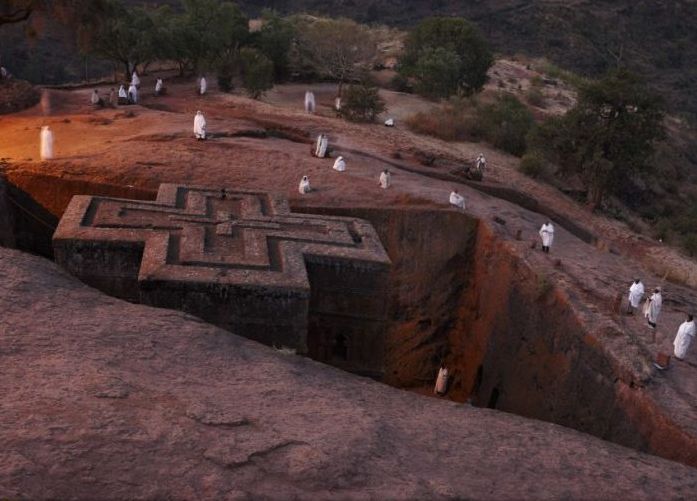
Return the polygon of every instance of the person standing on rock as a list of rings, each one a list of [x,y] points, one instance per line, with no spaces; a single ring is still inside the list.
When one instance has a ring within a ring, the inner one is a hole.
[[[333,166],[333,169],[339,172],[344,172],[346,169],[346,164],[344,158],[340,155],[336,160]]]
[[[464,210],[465,208],[465,200],[463,196],[459,194],[457,189],[454,189],[451,193],[449,199],[449,203],[454,206],[458,207],[460,209]]]
[[[53,134],[49,126],[42,126],[40,136],[40,157],[42,161],[51,160],[53,157],[53,143],[54,141]]]
[[[629,289],[628,306],[627,314],[634,314],[634,311],[639,307],[644,295],[645,291],[644,285],[638,277],[632,284]]]
[[[391,181],[391,174],[389,170],[385,169],[381,174],[379,180],[379,184],[382,189],[386,189],[389,188]]]
[[[134,70],[132,74],[132,76],[131,85],[137,88],[140,86],[141,82],[139,77],[136,71]]]
[[[199,93],[202,97],[207,91],[207,81],[205,77],[206,76],[202,76],[199,83]]]
[[[439,396],[444,396],[447,390],[448,376],[449,376],[447,367],[445,366],[445,362],[443,361],[440,366],[436,382],[434,389],[434,393]]]
[[[482,172],[485,170],[486,166],[486,160],[483,154],[484,153],[480,153],[475,162],[475,165],[476,169]]]
[[[310,91],[306,91],[305,96],[304,104],[305,108],[306,113],[315,113],[316,104],[315,97],[314,93]]]
[[[542,242],[542,249],[544,253],[549,253],[554,240],[554,228],[551,222],[548,219],[542,226],[539,232]]]
[[[662,304],[662,300],[661,289],[657,287],[654,292],[651,296],[647,301],[644,307],[644,314],[647,320],[648,324],[652,329],[656,329],[658,318],[661,312]]]
[[[314,151],[314,155],[319,158],[325,158],[327,154],[328,150],[328,137],[324,134],[320,134],[317,139]]]
[[[299,185],[299,193],[304,195],[305,194],[309,193],[311,190],[310,184],[308,176],[303,176]]]
[[[195,116],[194,123],[193,131],[196,139],[199,140],[206,140],[206,132],[207,124],[204,116],[201,111],[197,111]]]
[[[696,335],[696,328],[693,315],[688,313],[687,320],[680,325],[675,339],[673,344],[674,346],[674,355],[679,360],[684,360],[687,354],[687,352]]]
[[[138,91],[136,86],[132,83],[130,84],[128,91],[128,100],[130,104],[137,104],[138,100]]]

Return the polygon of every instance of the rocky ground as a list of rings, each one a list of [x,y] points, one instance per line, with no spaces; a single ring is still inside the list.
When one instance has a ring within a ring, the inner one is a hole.
[[[313,205],[344,207],[369,206],[400,207],[447,207],[448,192],[456,186],[467,200],[467,212],[485,222],[525,263],[543,275],[567,295],[591,338],[604,349],[629,389],[654,403],[658,422],[674,421],[692,443],[697,435],[696,350],[666,373],[656,373],[651,363],[658,351],[670,351],[672,339],[685,311],[697,306],[697,265],[672,249],[632,232],[624,224],[595,215],[551,187],[525,177],[517,171],[517,160],[481,144],[451,143],[413,135],[401,126],[400,118],[432,105],[411,96],[384,92],[390,107],[386,115],[398,117],[396,129],[373,125],[354,125],[335,118],[331,109],[333,94],[330,86],[316,86],[320,106],[316,116],[302,112],[303,85],[278,87],[261,102],[213,91],[203,98],[195,95],[193,82],[170,84],[168,97],[156,98],[143,89],[143,105],[95,111],[88,103],[91,90],[49,91],[43,106],[0,118],[0,158],[7,158],[6,175],[18,183],[38,174],[154,189],[163,181],[275,190],[289,196],[294,206]],[[666,302],[656,337],[639,318],[619,316],[611,308],[618,294],[623,294],[637,274],[648,287],[664,286]],[[492,196],[492,189],[505,188],[522,193],[585,229],[596,238],[588,244],[569,223],[557,222],[557,241],[550,257],[530,247],[545,216],[526,209],[509,196]],[[347,159],[348,171],[339,174],[331,169],[332,161],[312,158],[309,154],[311,138],[321,132],[329,133],[332,146]],[[449,176],[450,170],[472,161],[480,151],[486,154],[489,164],[484,185],[464,184]],[[38,132],[41,125],[50,124],[56,137],[56,159],[50,162],[38,162]],[[192,139],[193,115],[198,108],[206,114],[212,138],[204,143]],[[684,453],[674,442],[661,454],[697,465],[697,448]],[[67,202],[35,191],[32,195],[58,216]],[[388,166],[393,172],[393,187],[385,192],[377,187],[378,174]],[[303,198],[296,191],[301,175],[308,175],[315,190]],[[39,316],[16,314],[28,331]],[[152,87],[152,78],[144,78],[144,89]],[[405,496],[418,497],[416,491],[403,491]],[[542,497],[539,491],[530,491],[531,497]],[[164,323],[163,330],[173,330],[172,324]],[[94,325],[84,324],[93,336]],[[437,160],[424,166],[423,158]],[[500,490],[500,497],[515,496]]]
[[[191,498],[226,499],[523,499],[690,499],[697,494],[697,470],[592,438],[569,429],[508,414],[425,398],[351,375],[293,355],[285,355],[220,330],[185,314],[124,303],[82,285],[47,260],[0,248],[0,357],[3,366],[0,381],[0,495],[4,498],[96,499]]]

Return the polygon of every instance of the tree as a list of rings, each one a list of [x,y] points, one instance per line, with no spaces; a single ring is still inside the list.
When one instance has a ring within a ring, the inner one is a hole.
[[[341,112],[341,116],[351,121],[358,122],[374,122],[377,116],[386,109],[384,100],[379,95],[379,89],[374,85],[367,83],[350,85],[346,91],[342,104]]]
[[[240,55],[241,74],[243,85],[250,97],[257,99],[262,96],[265,92],[273,87],[274,77],[274,66],[271,60],[258,50],[250,47],[241,48]]]
[[[428,83],[438,79],[438,74],[427,74],[423,72],[424,67],[429,65],[445,70],[443,76],[445,83],[437,85],[441,93],[436,97],[447,97],[457,92],[470,95],[481,90],[487,79],[487,71],[493,63],[493,57],[487,42],[474,25],[462,18],[436,18],[425,19],[408,35],[403,56],[400,60],[399,70],[403,75],[417,80],[417,87],[428,89]],[[453,64],[454,68],[445,68],[445,64]]]
[[[462,62],[456,53],[442,47],[435,48],[427,47],[421,51],[412,71],[417,83],[416,90],[421,95],[434,98],[447,97],[457,93],[460,85],[460,78]]]
[[[329,78],[338,82],[337,96],[341,97],[344,84],[350,81],[355,81],[371,64],[377,53],[377,46],[374,38],[369,28],[348,19],[338,19],[312,18],[306,16],[293,18],[298,38],[301,53],[305,56],[320,77]]]
[[[267,58],[271,60],[274,66],[275,81],[281,81],[288,77],[290,72],[289,67],[289,55],[293,41],[296,37],[296,33],[293,24],[282,18],[272,11],[266,10],[262,13],[262,18],[263,24],[261,30],[255,34],[253,41],[253,45],[259,49]]]
[[[499,95],[494,103],[480,108],[476,114],[484,137],[496,147],[502,150],[517,156],[523,155],[526,150],[526,138],[535,123],[530,111],[513,95],[504,93]]]
[[[639,78],[625,70],[617,70],[598,81],[587,84],[580,89],[577,105],[562,118],[544,125],[536,132],[533,140],[542,151],[559,163],[565,173],[578,174],[588,190],[587,199],[590,206],[597,208],[608,193],[618,193],[631,175],[648,170],[656,142],[664,137],[662,99],[649,91]]]

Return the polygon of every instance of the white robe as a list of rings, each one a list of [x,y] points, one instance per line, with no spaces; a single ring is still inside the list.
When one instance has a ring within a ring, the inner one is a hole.
[[[645,308],[645,315],[649,322],[656,324],[661,311],[662,305],[662,297],[660,293],[655,293],[650,297],[650,301],[647,308]]]
[[[484,156],[482,155],[481,155],[477,158],[476,163],[476,168],[479,170],[484,170],[486,167],[486,160]]]
[[[311,191],[309,179],[302,179],[299,185],[299,193],[301,194],[305,194],[310,192]]]
[[[455,206],[461,209],[465,209],[465,202],[464,197],[463,197],[459,194],[453,191],[454,192],[451,192],[449,200],[450,204]]]
[[[200,81],[200,87],[199,89],[200,95],[204,95],[207,91],[207,82],[205,78],[206,77],[202,77]]]
[[[49,160],[53,158],[53,134],[48,126],[43,126],[41,130],[40,137],[40,154],[41,160]]]
[[[140,86],[141,81],[136,72],[134,71],[132,75],[131,85],[136,87]]]
[[[118,92],[118,97],[121,98],[127,99],[128,97],[128,95],[123,85],[121,85]]]
[[[554,239],[554,226],[550,223],[548,224],[543,224],[539,232],[539,234],[542,240],[542,245],[545,247],[551,247],[553,243]]]
[[[91,96],[91,101],[92,105],[96,105],[99,103],[100,99],[100,98],[98,94],[99,93],[93,92]]]
[[[384,123],[385,126],[390,127],[394,127],[395,123],[394,119],[392,118],[388,118]]]
[[[134,104],[138,102],[138,91],[136,87],[132,83],[129,88],[128,93]]]
[[[674,346],[674,354],[677,358],[684,359],[691,344],[695,336],[696,330],[694,321],[685,321],[679,328],[673,344]]]
[[[323,158],[326,156],[328,147],[328,139],[326,135],[320,135],[317,139],[315,151],[315,155],[319,158]]]
[[[156,83],[155,90],[155,92],[159,94],[161,91],[163,87],[163,83],[162,79],[158,79]]]
[[[315,97],[313,92],[307,91],[305,94],[305,111],[309,113],[314,113],[315,111],[316,106]]]
[[[440,368],[434,390],[434,393],[441,394],[445,393],[447,387],[448,373],[447,368]]]
[[[333,169],[340,172],[344,172],[346,169],[346,165],[344,160],[343,157],[338,157],[333,166]]]
[[[335,109],[337,112],[342,110],[342,98],[340,97],[336,97],[335,100]]]
[[[379,183],[380,181],[380,188],[385,189],[389,188],[391,181],[391,175],[388,171],[387,173],[383,171],[380,176]]]
[[[632,284],[629,290],[629,302],[633,308],[638,308],[645,292],[643,283],[639,282],[640,283],[632,283]]]
[[[197,113],[194,120],[194,125],[193,130],[194,134],[197,139],[206,139],[206,128],[207,126],[205,118],[202,113]]]

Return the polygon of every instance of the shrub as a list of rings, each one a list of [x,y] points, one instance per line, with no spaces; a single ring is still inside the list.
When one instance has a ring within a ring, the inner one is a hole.
[[[683,247],[691,257],[697,256],[697,233],[690,233],[682,238],[682,244]]]
[[[495,103],[479,108],[477,116],[478,120],[481,124],[483,134],[485,139],[496,147],[517,156],[523,155],[526,150],[526,137],[534,125],[534,120],[532,114],[517,98],[509,94],[500,94]]]
[[[379,95],[379,91],[376,86],[364,83],[362,84],[350,85],[344,93],[340,115],[350,121],[361,122],[373,122],[379,114],[385,110],[385,103]]]
[[[240,52],[240,57],[241,73],[243,85],[250,97],[257,99],[262,96],[265,92],[273,87],[274,77],[274,66],[271,60],[258,50],[251,48],[243,48]]]
[[[413,68],[413,74],[416,79],[416,90],[420,95],[433,98],[446,98],[458,92],[460,86],[461,60],[455,52],[444,48],[427,48],[422,50]]]
[[[401,74],[397,73],[391,80],[389,86],[391,89],[397,92],[403,92],[407,93],[412,92],[411,86],[407,78]]]
[[[526,153],[522,158],[519,166],[519,170],[526,175],[533,178],[537,178],[543,175],[545,166],[545,162],[542,156],[536,152],[532,152],[530,153]]]
[[[418,113],[408,118],[406,123],[410,130],[416,133],[433,136],[448,141],[477,141],[482,139],[482,131],[476,117],[477,102],[471,99],[461,98],[452,98],[449,102],[432,111]]]

